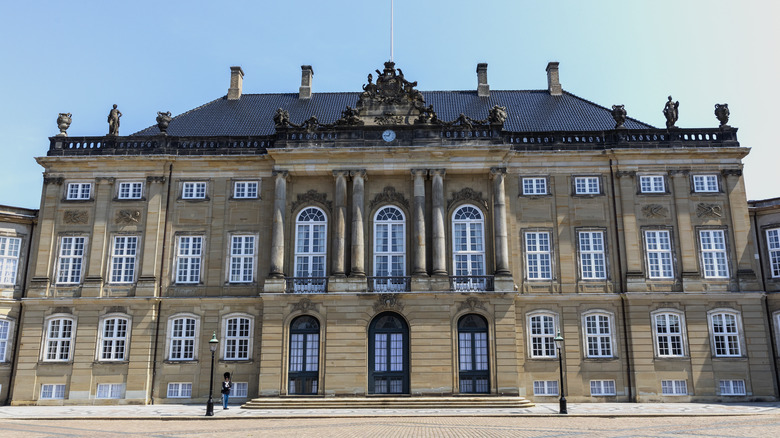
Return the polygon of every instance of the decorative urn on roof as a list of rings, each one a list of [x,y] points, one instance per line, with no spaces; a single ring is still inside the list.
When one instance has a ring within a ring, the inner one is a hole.
[[[70,113],[60,113],[57,119],[57,123],[60,133],[56,136],[60,136],[67,137],[67,132],[66,132],[70,125],[72,121],[71,116],[73,115]]]

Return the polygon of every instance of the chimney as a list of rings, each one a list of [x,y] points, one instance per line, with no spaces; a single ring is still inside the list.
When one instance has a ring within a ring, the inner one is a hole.
[[[547,73],[548,85],[548,90],[550,95],[557,96],[562,95],[562,89],[559,78],[559,62],[549,62],[546,69]]]
[[[301,85],[299,89],[299,99],[310,99],[312,94],[312,86],[313,70],[310,65],[302,65],[301,68],[302,70]]]
[[[241,98],[242,92],[242,86],[243,78],[244,74],[240,66],[231,66],[230,68],[231,72],[230,87],[228,91],[227,98],[229,100],[237,100]]]
[[[489,87],[487,79],[487,63],[479,63],[476,70],[477,74],[478,84],[477,93],[479,97],[490,97],[490,92]]]

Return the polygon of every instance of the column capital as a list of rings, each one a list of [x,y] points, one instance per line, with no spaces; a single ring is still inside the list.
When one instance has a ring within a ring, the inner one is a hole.
[[[336,179],[337,178],[340,176],[342,176],[346,178],[350,176],[350,170],[333,170],[333,175]]]
[[[426,169],[411,169],[410,171],[412,179],[414,179],[419,176],[423,178],[425,178],[428,174],[428,170]]]
[[[354,170],[350,170],[350,172],[349,172],[351,177],[360,177],[364,179],[367,179],[367,174],[365,169],[358,169]]]
[[[690,169],[673,169],[668,171],[669,176],[682,176],[687,177],[690,173]]]
[[[289,172],[286,170],[272,170],[272,176],[274,176],[278,179],[281,178],[285,180],[289,180]]]
[[[147,176],[146,180],[148,184],[149,183],[164,183],[167,177],[163,176]]]
[[[500,175],[502,176],[507,174],[507,169],[504,167],[491,167],[490,172],[490,177],[492,178],[496,177]]]
[[[444,177],[446,173],[446,169],[429,169],[428,174],[432,177],[437,175],[442,177],[443,178]]]
[[[636,176],[636,172],[634,171],[618,171],[614,173],[617,178],[628,177],[634,178]]]
[[[64,177],[53,177],[44,175],[43,180],[43,184],[46,185],[50,184],[61,185],[64,183]]]
[[[96,183],[101,184],[99,183],[106,182],[112,185],[115,183],[116,179],[115,177],[96,177],[95,179]]]
[[[731,176],[742,176],[743,172],[742,169],[723,169],[721,172],[724,177]]]

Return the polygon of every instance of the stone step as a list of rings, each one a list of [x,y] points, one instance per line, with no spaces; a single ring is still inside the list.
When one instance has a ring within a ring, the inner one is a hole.
[[[254,399],[241,406],[244,409],[350,409],[373,408],[386,408],[401,409],[405,408],[422,409],[456,409],[479,408],[526,408],[535,406],[528,400],[522,397],[484,396],[486,397],[267,397]]]

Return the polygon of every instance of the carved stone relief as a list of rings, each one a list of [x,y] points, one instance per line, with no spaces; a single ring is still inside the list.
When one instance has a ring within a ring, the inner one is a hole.
[[[327,195],[323,193],[320,193],[312,189],[303,194],[297,194],[297,200],[293,202],[291,208],[294,212],[300,205],[307,204],[313,202],[317,202],[326,206],[329,210],[332,209],[332,201],[327,200]]]
[[[452,196],[447,204],[448,210],[454,204],[463,201],[471,201],[476,203],[482,206],[486,209],[488,208],[488,202],[483,197],[481,192],[477,192],[470,188],[465,188],[457,192],[452,192]]]
[[[648,218],[663,218],[668,216],[669,212],[667,208],[661,205],[657,204],[650,204],[642,207],[641,211],[644,216]]]
[[[84,210],[65,210],[63,218],[64,222],[70,224],[84,224],[88,223],[88,212]]]
[[[723,216],[723,212],[722,207],[718,204],[699,203],[697,206],[696,213],[698,217],[706,217],[719,218]]]
[[[146,179],[147,183],[154,183],[152,182],[160,183],[164,183],[166,179],[166,177],[162,176],[148,176]]]
[[[43,181],[44,185],[51,184],[62,185],[64,181],[64,177],[52,177],[44,176]]]
[[[318,312],[318,305],[314,303],[308,298],[302,298],[300,301],[294,304],[291,304],[292,308],[291,311],[293,312],[297,311],[306,312],[313,311]]]
[[[376,206],[384,203],[399,204],[403,206],[407,209],[409,208],[409,201],[400,193],[396,191],[394,187],[389,186],[384,188],[382,192],[377,194],[371,202],[370,201],[369,207],[373,210]]]
[[[469,297],[463,302],[459,305],[458,310],[459,311],[467,310],[472,311],[476,309],[486,310],[484,302],[474,297]]]
[[[138,210],[130,210],[124,209],[126,210],[121,210],[117,211],[115,222],[118,224],[134,224],[139,223],[141,216],[141,212]]]
[[[401,302],[399,294],[381,294],[373,306],[374,312],[379,312],[383,310],[394,310],[399,312],[403,310],[404,306]]]

